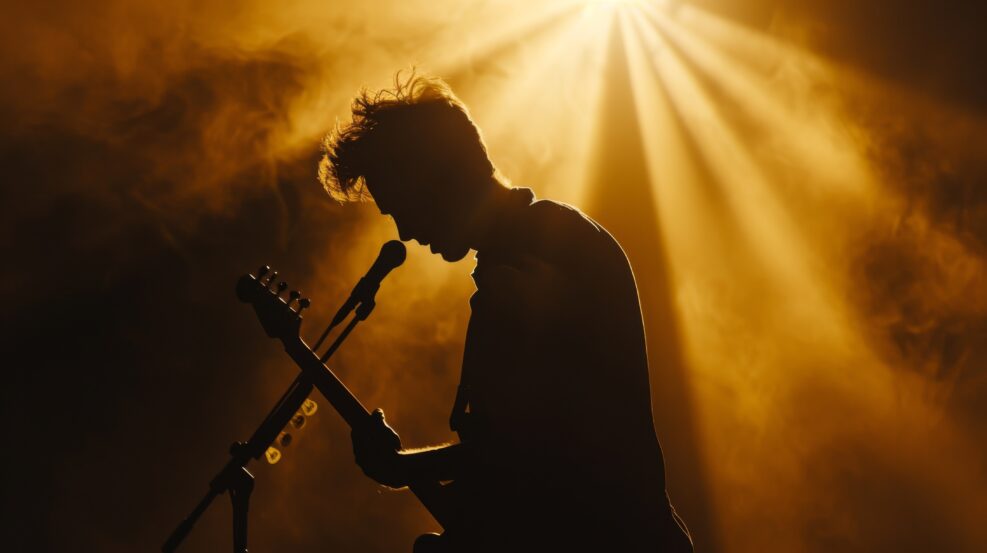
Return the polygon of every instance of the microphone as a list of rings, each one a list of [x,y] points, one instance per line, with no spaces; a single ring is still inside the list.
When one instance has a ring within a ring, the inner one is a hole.
[[[406,246],[398,240],[390,240],[383,245],[376,260],[366,274],[356,285],[347,300],[336,314],[329,326],[330,329],[343,321],[358,305],[357,316],[362,320],[368,316],[375,305],[374,298],[382,280],[395,268],[403,264],[406,258]]]

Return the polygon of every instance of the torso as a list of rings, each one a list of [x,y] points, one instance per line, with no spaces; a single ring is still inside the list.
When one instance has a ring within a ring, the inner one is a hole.
[[[498,528],[513,527],[526,534],[524,544],[536,535],[556,543],[562,536],[579,536],[572,545],[592,543],[596,538],[612,540],[614,533],[656,544],[681,540],[686,535],[671,520],[665,489],[663,459],[653,425],[645,337],[635,283],[624,253],[606,230],[573,208],[550,201],[530,202],[530,191],[514,189],[517,205],[501,223],[496,242],[477,254],[476,283],[463,367],[470,415],[461,419],[460,437],[475,450],[475,463],[462,485],[477,533],[488,534]]]

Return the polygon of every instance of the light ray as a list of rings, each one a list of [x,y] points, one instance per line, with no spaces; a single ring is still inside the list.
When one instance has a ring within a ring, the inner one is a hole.
[[[491,116],[482,126],[485,136],[491,140],[498,140],[505,134],[517,130],[518,123],[522,122],[525,127],[542,123],[543,113],[536,122],[529,119],[542,105],[540,101],[544,95],[555,91],[554,82],[564,75],[558,64],[573,45],[580,46],[576,40],[583,29],[576,18],[572,17],[562,22],[536,40],[525,42],[524,51],[504,63],[510,67],[491,79],[483,80],[471,86],[479,91],[472,95],[471,110],[480,113],[486,112]]]
[[[647,125],[636,108],[628,53],[624,45],[625,28],[621,20],[616,19],[608,36],[605,81],[599,101],[595,143],[590,165],[591,180],[582,207],[605,226],[621,243],[632,263],[642,305],[649,359],[653,370],[651,391],[655,407],[656,426],[664,442],[674,453],[665,458],[667,464],[678,477],[669,490],[681,512],[686,513],[693,530],[703,534],[703,544],[708,547],[714,539],[707,500],[705,460],[693,415],[692,393],[688,371],[684,365],[679,317],[676,308],[674,277],[670,273],[668,242],[662,232],[661,215],[655,207],[656,191],[651,185],[646,152],[641,146],[642,126]]]
[[[819,263],[807,250],[807,243],[800,230],[772,192],[772,184],[764,172],[747,152],[747,147],[732,128],[726,125],[717,105],[711,102],[696,79],[672,49],[664,46],[656,33],[639,32],[649,50],[661,53],[651,56],[651,61],[677,109],[681,111],[690,133],[694,136],[720,185],[720,189],[742,222],[742,228],[748,235],[762,266],[768,269],[764,277],[785,284],[776,291],[790,298],[789,308],[799,310],[807,320],[812,320],[816,331],[842,338],[844,333],[840,324],[842,317],[832,310],[833,302],[828,301],[827,283],[820,280],[819,272],[815,270]]]
[[[593,111],[602,80],[601,46],[609,31],[610,23],[581,16],[566,22],[566,26],[538,45],[531,45],[533,52],[528,56],[516,74],[510,74],[508,84],[497,82],[484,86],[486,90],[471,104],[480,121],[486,138],[497,159],[508,160],[501,166],[505,173],[525,185],[528,177],[537,177],[530,183],[538,185],[538,191],[565,201],[579,202],[585,186],[585,166],[591,138],[593,121],[589,114]]]
[[[340,90],[358,90],[366,85],[375,88],[390,86],[394,70],[416,66],[426,72],[439,76],[452,83],[457,91],[463,92],[473,80],[475,64],[489,63],[521,42],[552,28],[560,18],[578,9],[570,3],[531,3],[519,0],[509,2],[469,4],[461,3],[449,6],[441,17],[420,17],[401,22],[402,32],[395,32],[395,21],[380,26],[388,31],[379,36],[363,37],[374,46],[350,53],[351,60],[345,73],[337,74],[330,59],[325,60],[324,67],[312,75],[312,84],[288,111],[291,119],[290,129],[282,139],[285,156],[297,155],[310,145],[312,141],[332,126],[333,116],[345,117],[352,96],[339,94]],[[342,28],[344,33],[354,33],[353,27],[359,24],[358,18],[346,24],[322,17],[306,23],[312,27]],[[326,46],[341,49],[339,38],[323,39]],[[294,18],[301,18],[302,14],[294,13]]]
[[[799,493],[779,492],[764,487],[765,481],[802,491],[824,506],[827,528],[840,538],[859,540],[852,516],[825,501],[853,498],[860,500],[866,493],[826,490],[817,477],[831,469],[811,468],[815,457],[830,456],[845,470],[858,462],[842,460],[831,451],[834,443],[856,453],[870,451],[859,440],[871,441],[884,451],[870,453],[877,464],[888,462],[914,476],[941,462],[921,445],[931,442],[958,457],[952,467],[972,474],[973,463],[962,454],[972,446],[954,426],[940,423],[937,407],[927,400],[928,384],[917,379],[903,379],[901,372],[881,361],[858,332],[847,297],[833,279],[839,268],[826,268],[818,249],[840,243],[844,235],[825,236],[796,233],[808,208],[821,206],[809,176],[801,183],[772,172],[740,138],[750,136],[730,124],[724,105],[711,97],[710,83],[703,81],[682,43],[696,38],[676,29],[674,20],[654,27],[631,19],[639,44],[635,58],[650,57],[653,80],[635,79],[647,144],[659,133],[647,127],[664,124],[646,114],[664,103],[656,91],[664,88],[705,157],[727,199],[748,233],[746,243],[755,246],[756,261],[734,266],[717,258],[695,263],[702,255],[670,256],[681,283],[679,301],[688,348],[695,362],[692,382],[699,396],[704,445],[722,462],[715,465],[717,504],[726,535],[739,536],[726,550],[759,550],[764,546],[743,529],[762,523],[752,511],[765,504],[788,514],[773,519],[782,529],[806,524],[806,511],[816,505],[800,500]],[[711,80],[757,95],[768,118],[764,127],[784,133],[803,124],[832,141],[831,125],[841,122],[840,114],[819,109],[820,125],[787,107],[770,85],[762,88],[732,60],[725,59]],[[907,479],[916,489],[931,490],[927,499],[942,504],[954,499],[971,504],[984,482],[967,478],[973,492],[963,488],[958,479],[935,474]],[[856,159],[866,176],[866,167],[852,141],[834,141],[835,158],[804,151],[796,166],[801,170],[831,170],[824,164]],[[786,550],[805,546],[805,536],[783,530],[772,536],[772,546]],[[864,204],[870,195],[857,183],[831,190]],[[750,280],[758,265],[770,267],[766,285]],[[811,75],[812,85],[827,85],[829,76]],[[847,214],[811,215],[831,222]],[[790,93],[805,100],[813,97],[803,88]],[[703,273],[709,269],[730,275],[727,280]],[[786,416],[802,417],[798,426],[779,418]],[[777,194],[779,185],[790,187],[784,200]],[[667,201],[677,196],[665,186],[662,195]],[[777,113],[771,116],[771,100],[778,100]],[[861,209],[860,205],[843,206],[843,211]],[[677,227],[663,220],[670,233]],[[812,418],[822,411],[828,415],[818,420]],[[798,117],[786,125],[784,117]]]
[[[724,214],[715,208],[715,199],[703,193],[709,177],[696,162],[695,153],[688,148],[690,137],[683,134],[678,115],[662,84],[655,77],[648,54],[640,44],[639,32],[625,14],[621,19],[625,49],[630,67],[631,85],[636,108],[641,120],[642,146],[647,153],[646,160],[654,194],[655,206],[671,258],[679,262],[692,263],[703,248],[720,245],[725,234]],[[681,268],[677,262],[671,269]]]
[[[663,12],[652,9],[646,10],[647,18],[666,39],[682,52],[688,61],[715,80],[720,89],[732,99],[742,115],[749,115],[759,127],[766,143],[762,148],[782,154],[790,160],[781,159],[782,164],[797,167],[813,167],[817,175],[810,181],[834,191],[858,197],[867,192],[873,179],[863,160],[848,142],[845,131],[834,117],[817,102],[806,101],[814,95],[808,89],[810,83],[830,82],[827,71],[818,61],[779,44],[753,42],[754,31],[745,30],[728,44],[735,53],[729,57],[703,41],[706,32],[721,38],[726,34],[722,29],[730,24],[705,12],[687,6],[679,15],[687,21],[702,22],[702,32],[689,32]],[[755,64],[738,62],[739,51],[750,54],[749,60],[761,60]],[[802,195],[812,190],[802,190]]]
[[[527,40],[545,28],[554,26],[557,21],[574,11],[574,6],[564,3],[538,3],[518,2],[517,9],[505,9],[501,5],[497,10],[479,13],[468,22],[447,29],[448,34],[431,38],[429,47],[419,55],[420,59],[428,60],[428,69],[452,81],[458,73],[471,70],[477,63],[488,63],[503,49],[522,40]]]

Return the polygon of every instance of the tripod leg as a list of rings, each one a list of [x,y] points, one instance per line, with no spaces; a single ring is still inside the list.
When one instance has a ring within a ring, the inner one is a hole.
[[[249,498],[254,486],[254,480],[252,474],[244,468],[241,467],[233,477],[234,481],[229,489],[233,513],[233,547],[234,553],[247,553],[247,527],[249,507]]]

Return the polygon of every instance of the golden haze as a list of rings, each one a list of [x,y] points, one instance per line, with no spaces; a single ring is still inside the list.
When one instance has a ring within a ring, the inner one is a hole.
[[[987,214],[981,185],[987,169],[985,112],[937,87],[926,72],[913,84],[898,67],[883,73],[862,50],[859,62],[832,43],[867,47],[858,36],[813,24],[827,8],[804,9],[781,2],[754,21],[743,21],[744,3],[730,1],[730,17],[711,2],[412,2],[214,2],[11,5],[3,26],[2,103],[15,186],[40,181],[2,220],[7,237],[42,228],[14,252],[38,270],[4,276],[5,289],[24,289],[37,280],[56,289],[80,252],[113,250],[99,276],[107,294],[147,255],[139,234],[219,287],[270,256],[316,301],[306,326],[311,339],[394,230],[370,205],[332,205],[314,180],[318,143],[361,86],[387,86],[395,70],[414,65],[447,79],[470,108],[502,173],[541,196],[574,203],[616,233],[635,267],[649,332],[656,419],[667,455],[671,495],[705,551],[972,551],[986,542],[987,478],[984,447],[987,344]],[[407,263],[383,284],[377,310],[338,355],[338,371],[367,405],[383,407],[410,447],[452,439],[447,427],[468,312],[470,261],[450,265],[413,246]],[[401,550],[431,522],[407,495],[379,491],[353,467],[346,429],[324,408],[278,465],[259,468],[252,537],[256,550]],[[225,396],[188,400],[182,433],[161,429],[162,450],[184,442],[185,452],[158,455],[159,506],[130,514],[122,531],[98,517],[121,506],[76,512],[99,482],[78,485],[70,471],[55,479],[68,489],[50,508],[70,536],[99,551],[130,551],[161,539],[197,497],[221,459],[224,440],[245,438],[294,373],[274,344],[262,343],[239,357],[236,385],[217,380],[209,388]],[[186,552],[229,547],[225,505],[209,514],[186,545]],[[243,342],[262,340],[244,307],[201,301],[218,328],[233,320]],[[154,403],[149,385],[133,385],[115,405],[163,418],[174,405]],[[101,479],[138,472],[120,460],[103,463],[88,444],[71,455]],[[201,352],[221,358],[239,346],[220,341],[194,345]],[[54,256],[33,251],[61,229],[69,239],[50,246]],[[167,335],[128,341],[149,349],[169,342]],[[126,423],[107,423],[105,439],[126,434]],[[27,310],[28,298],[11,297],[11,310]],[[169,300],[164,286],[146,305]],[[175,379],[192,386],[192,372],[178,372]],[[99,215],[78,221],[75,209]]]

